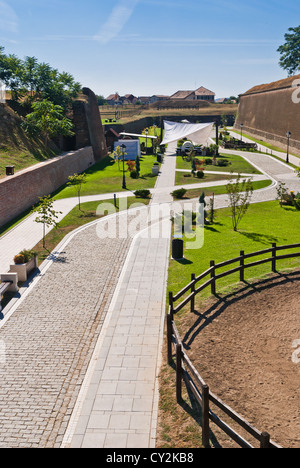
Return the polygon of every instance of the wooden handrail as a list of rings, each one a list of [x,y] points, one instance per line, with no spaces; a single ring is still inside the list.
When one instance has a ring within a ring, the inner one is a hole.
[[[260,432],[241,416],[233,410],[215,395],[210,392],[209,388],[186,354],[174,321],[174,315],[190,302],[192,312],[194,308],[195,296],[210,285],[212,294],[216,294],[216,280],[235,273],[240,272],[240,280],[244,282],[244,271],[249,268],[267,263],[272,263],[272,271],[276,273],[276,261],[286,259],[300,257],[300,252],[277,255],[277,251],[300,248],[300,243],[281,246],[277,246],[274,242],[271,248],[264,249],[256,252],[245,254],[243,250],[238,257],[216,264],[212,261],[209,269],[202,273],[197,277],[193,273],[190,282],[180,291],[174,297],[172,292],[169,292],[169,312],[167,318],[168,361],[171,365],[172,357],[172,345],[175,348],[177,360],[181,361],[176,364],[177,372],[177,399],[181,399],[181,380],[184,379],[191,390],[202,407],[202,442],[205,448],[208,446],[209,433],[209,425],[208,418],[216,424],[228,435],[242,447],[247,448],[253,448],[253,446],[242,437],[226,423],[213,413],[209,408],[209,401],[222,411],[257,440],[260,441],[260,448],[283,448],[271,440],[269,434],[265,432]],[[240,261],[240,265],[224,272],[216,274],[216,270],[232,264]],[[245,260],[251,258],[272,253],[271,257],[265,258],[249,263],[245,263]],[[174,308],[174,303],[184,295],[184,294],[190,291],[189,295],[183,299],[184,300]],[[196,284],[208,276],[211,277],[196,288]]]
[[[205,448],[209,446],[209,419],[213,422],[224,432],[242,448],[255,448],[224,421],[211,410],[208,403],[211,402],[228,416],[243,429],[260,442],[260,448],[283,448],[271,440],[268,433],[260,431],[253,426],[245,419],[226,404],[214,394],[210,390],[208,386],[188,357],[185,351],[176,326],[169,313],[167,317],[168,329],[168,355],[169,365],[173,359],[170,355],[170,350],[174,345],[174,352],[176,355],[176,393],[177,401],[181,402],[182,384],[182,378],[192,392],[200,405],[202,406],[202,442]]]
[[[244,271],[249,268],[258,266],[267,263],[272,263],[272,271],[276,272],[276,262],[284,259],[300,257],[300,252],[290,253],[289,254],[277,255],[277,251],[281,251],[291,249],[300,248],[300,243],[281,246],[279,246],[273,243],[271,248],[269,248],[254,252],[245,254],[244,251],[240,251],[240,256],[215,264],[212,260],[210,267],[204,272],[197,276],[193,274],[190,282],[174,296],[172,292],[169,295],[169,302],[173,313],[175,314],[181,310],[185,305],[191,302],[191,309],[193,309],[195,296],[207,287],[211,285],[211,292],[214,296],[216,293],[216,282],[217,280],[235,273],[240,272],[240,281],[244,281]],[[220,273],[215,273],[218,269],[222,268],[240,261],[240,265],[224,272]],[[272,257],[265,258],[248,263],[245,263],[245,260],[262,255],[270,254],[268,253],[272,253]],[[190,294],[179,304],[175,308],[174,303],[184,296],[190,290]],[[195,285],[205,278],[210,275],[210,279],[195,289]]]

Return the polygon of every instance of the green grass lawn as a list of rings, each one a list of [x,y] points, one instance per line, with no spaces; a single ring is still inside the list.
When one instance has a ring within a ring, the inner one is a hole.
[[[227,159],[230,163],[229,165],[224,167],[220,166],[209,165],[205,165],[205,170],[210,171],[231,172],[253,174],[262,174],[244,159],[240,156],[231,154],[220,154],[220,158],[216,159]],[[191,163],[183,159],[182,156],[177,156],[177,169],[187,169],[191,170]],[[200,160],[207,158],[200,156],[196,158]]]
[[[85,172],[87,175],[87,183],[82,188],[81,196],[119,192],[123,191],[122,186],[122,182],[123,174],[122,170],[123,166],[121,161],[119,164],[111,157],[109,156],[102,161],[97,163]],[[126,170],[126,185],[128,191],[133,191],[144,188],[153,188],[158,177],[152,177],[152,167],[154,162],[156,162],[156,157],[151,155],[141,156],[140,167],[140,177],[137,179],[131,179],[129,171]],[[73,197],[77,195],[76,188],[65,186],[54,195],[53,199],[60,199]],[[126,162],[125,164],[125,169],[127,169]]]
[[[198,275],[207,270],[210,265],[210,259],[218,263],[239,256],[241,250],[250,253],[268,248],[275,242],[280,245],[299,243],[300,239],[299,229],[300,223],[300,212],[291,207],[281,208],[278,202],[279,201],[251,204],[249,209],[239,226],[239,232],[234,232],[232,228],[231,212],[229,208],[218,210],[215,223],[204,228],[204,244],[201,249],[184,249],[184,261],[170,261],[168,284],[168,290],[176,294],[190,281],[192,272]],[[264,264],[245,271],[245,279],[249,280],[263,276],[271,272],[271,264]],[[221,292],[223,288],[236,284],[239,280],[238,273],[218,280],[217,291]],[[286,269],[300,267],[300,262],[298,258],[294,259],[281,260],[276,268]],[[207,288],[196,299],[209,297],[211,289]],[[239,265],[235,264],[230,267],[226,266],[227,270]],[[218,274],[225,270],[219,269]],[[246,262],[255,261],[251,259]]]
[[[204,191],[206,196],[209,197],[213,195],[220,195],[225,194],[227,193],[226,186],[227,185],[222,185],[218,186],[214,186],[202,188],[193,189],[189,189],[183,199],[189,199],[198,198],[202,193]],[[254,191],[255,190],[265,188],[271,185],[273,181],[269,180],[263,180],[261,181],[255,181],[252,183]]]
[[[175,185],[183,185],[196,184],[210,182],[220,181],[225,180],[223,181],[228,180],[230,176],[229,175],[219,174],[209,174],[204,171],[204,177],[202,178],[195,177],[193,176],[189,177],[185,177],[185,173],[176,171],[175,180]]]

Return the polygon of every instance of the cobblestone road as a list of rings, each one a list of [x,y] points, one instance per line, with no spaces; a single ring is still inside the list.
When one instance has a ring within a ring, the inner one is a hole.
[[[0,366],[0,447],[36,447],[43,448],[60,446],[64,434],[100,330],[130,245],[132,239],[109,239],[101,240],[97,237],[95,225],[77,234],[47,271],[5,324],[0,329],[0,338],[3,351]]]

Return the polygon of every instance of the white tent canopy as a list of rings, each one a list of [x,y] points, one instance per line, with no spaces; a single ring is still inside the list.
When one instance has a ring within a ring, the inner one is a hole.
[[[193,144],[203,145],[207,145],[208,140],[210,137],[214,123],[199,124],[181,123],[168,121],[164,121],[164,127],[165,131],[164,138],[161,144],[167,144],[176,141],[180,139],[187,138],[193,142]]]

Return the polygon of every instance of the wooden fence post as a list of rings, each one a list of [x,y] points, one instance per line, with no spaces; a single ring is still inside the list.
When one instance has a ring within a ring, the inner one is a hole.
[[[211,293],[212,295],[216,295],[216,282],[214,279],[211,284]],[[215,278],[215,268],[213,268],[212,272],[211,273],[211,278]],[[215,261],[212,260],[210,263],[210,267],[214,267],[215,267]]]
[[[263,432],[261,433],[260,442],[260,448],[270,448],[270,436],[267,432]]]
[[[170,314],[168,314],[167,317],[167,350],[168,362],[170,366],[172,363],[172,318]]]
[[[277,247],[276,243],[272,243],[272,271],[273,272],[275,273],[276,271],[276,245]]]
[[[209,442],[209,387],[206,385],[204,385],[202,391],[202,444],[204,448],[208,448],[210,447]]]
[[[181,402],[182,398],[182,348],[181,344],[177,344],[176,347],[176,393],[177,403]]]
[[[245,265],[244,256],[245,255],[244,251],[241,251],[240,254],[241,259],[240,260],[240,264],[241,268],[240,273],[240,282],[244,282],[244,263]]]
[[[191,293],[195,292],[195,277],[196,277],[194,273],[192,274],[191,275],[191,281],[193,281],[193,283],[191,287]],[[193,296],[191,300],[191,312],[193,312],[195,308],[195,296]]]
[[[174,314],[174,307],[173,294],[170,290],[169,294],[169,298],[170,312],[172,320],[173,320]]]

